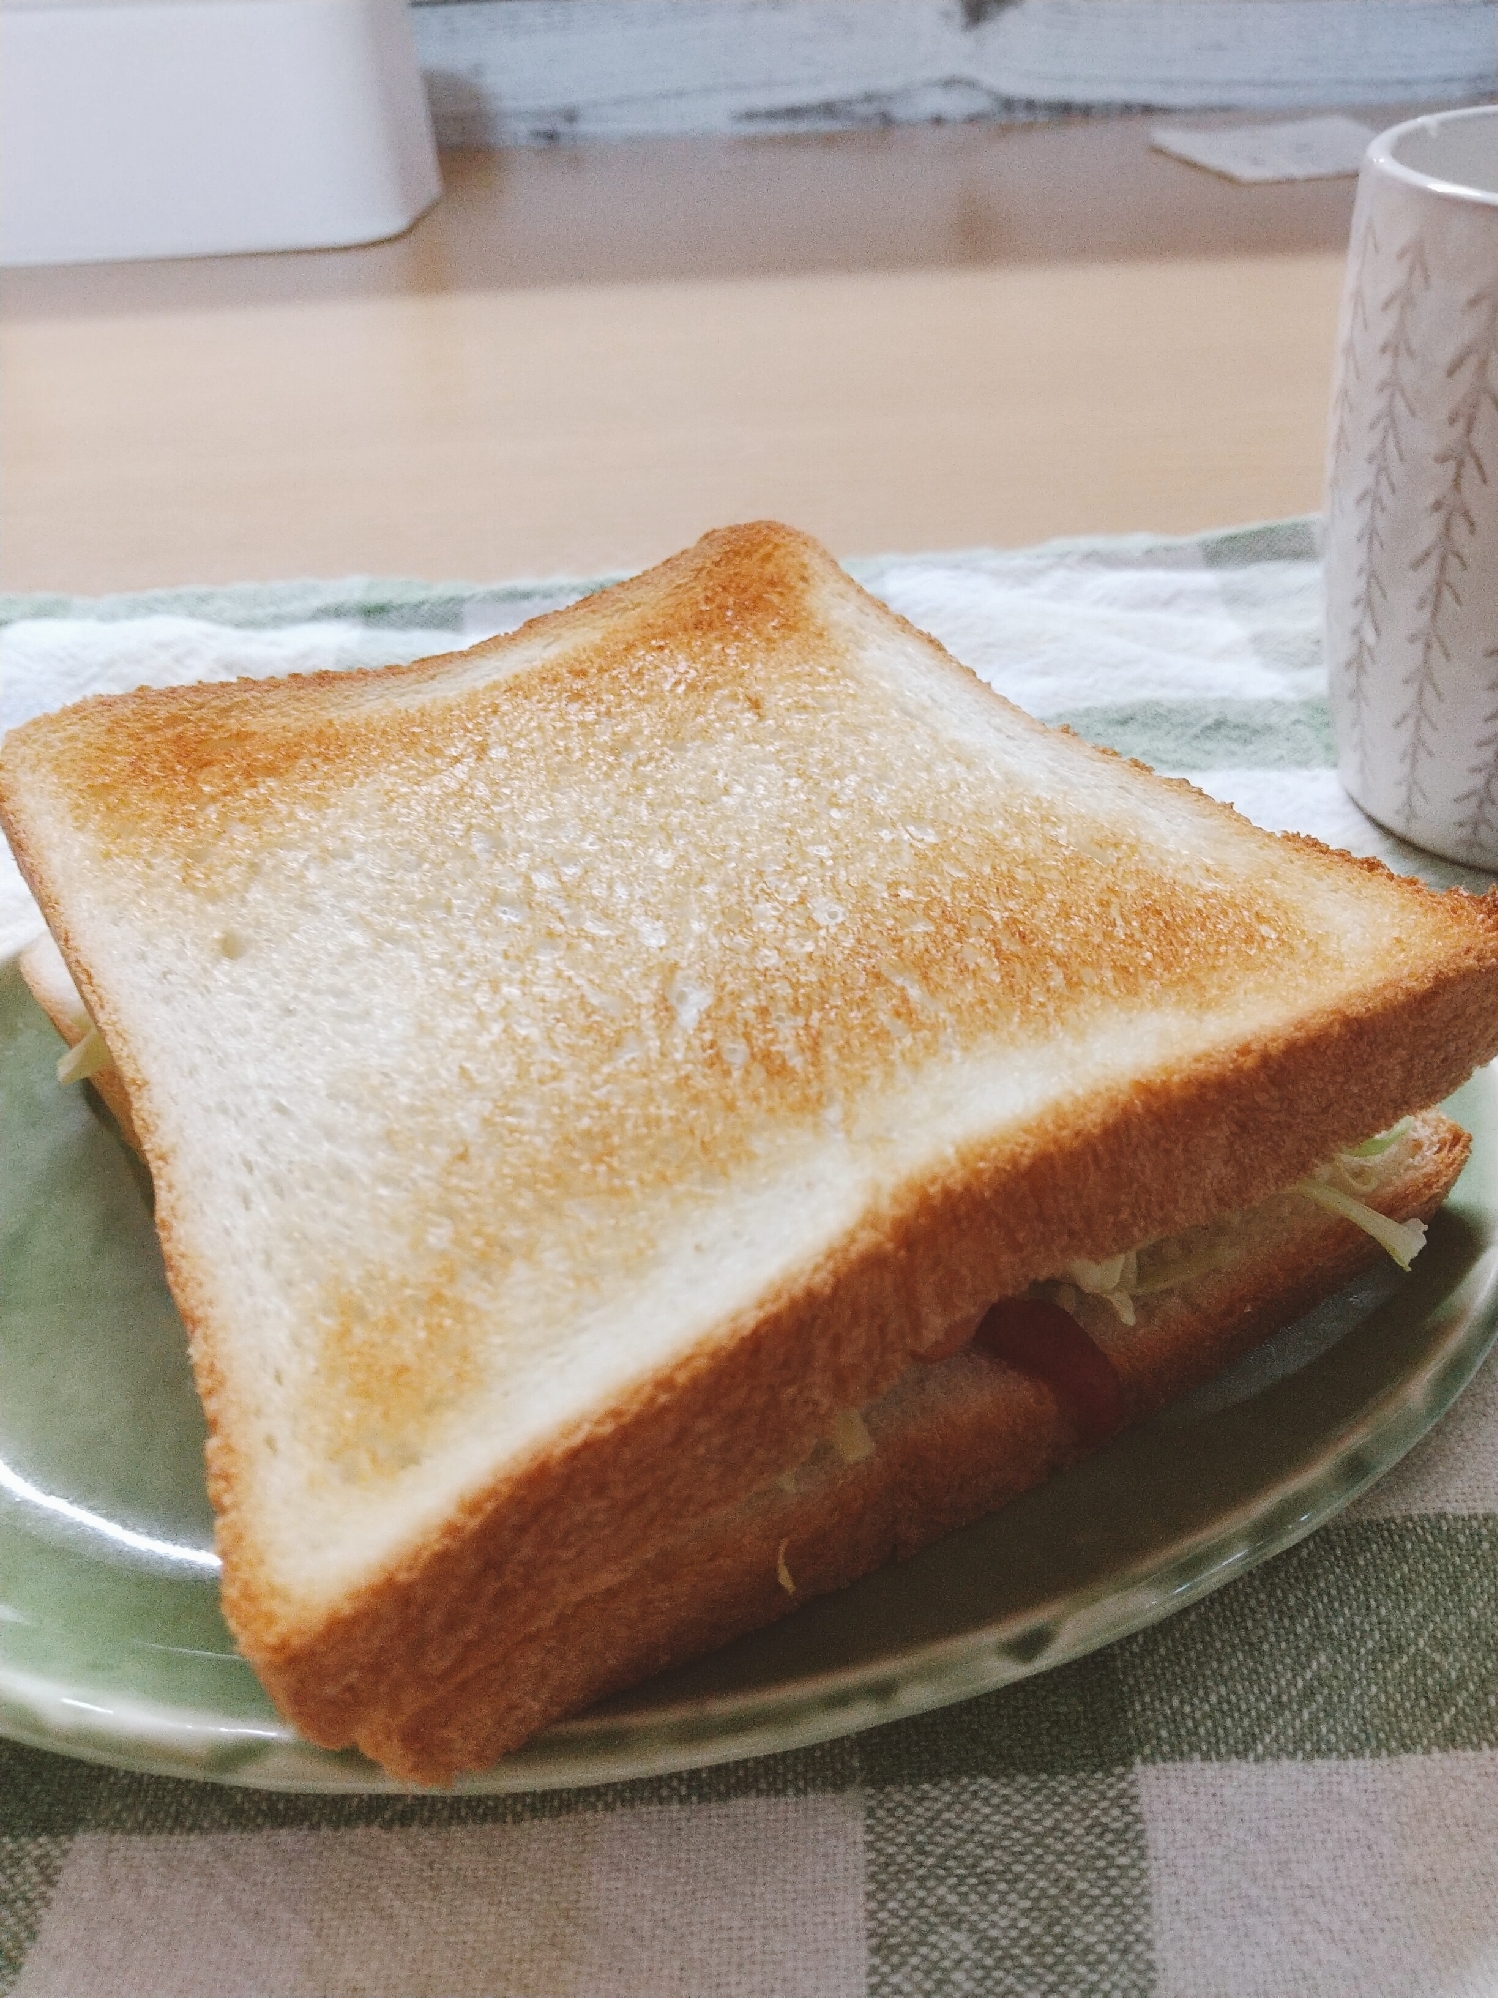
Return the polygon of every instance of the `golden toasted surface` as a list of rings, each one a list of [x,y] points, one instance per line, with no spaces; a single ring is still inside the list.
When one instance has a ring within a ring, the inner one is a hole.
[[[765,525],[726,530],[644,577],[463,655],[389,670],[94,700],[13,733],[0,756],[0,813],[128,1089],[158,1194],[158,1224],[208,1409],[228,1611],[248,1653],[270,1673],[297,1659],[343,1683],[394,1683],[464,1649],[504,1606],[591,1592],[683,1511],[728,1502],[800,1456],[836,1408],[881,1395],[941,1324],[1080,1255],[1096,1257],[1264,1195],[1334,1148],[1440,1096],[1498,1044],[1498,916],[1251,827],[1220,806],[1029,721],[864,594],[803,536]]]
[[[49,781],[68,796],[69,828],[125,873],[148,868],[157,921],[167,905],[212,931],[204,941],[257,976],[291,922],[330,921],[326,940],[423,1013],[417,1028],[435,1046],[463,1039],[455,1073],[484,1107],[482,1167],[472,1143],[451,1146],[444,1189],[475,1254],[526,1254],[564,1192],[613,1204],[735,1170],[754,1152],[757,1125],[844,1120],[885,1083],[993,1031],[1020,1040],[1119,1004],[1216,1003],[1228,968],[1240,985],[1326,968],[1341,940],[1318,939],[1260,856],[1249,872],[1195,854],[1179,875],[1162,872],[1161,827],[1122,815],[1106,766],[1092,773],[1097,795],[1034,782],[1042,737],[1025,726],[1003,757],[954,733],[951,709],[936,699],[881,700],[845,622],[817,615],[828,579],[790,537],[746,531],[639,604],[552,620],[569,642],[486,648],[496,670],[517,651],[542,657],[475,686],[475,660],[289,683],[139,695],[83,710],[48,742]],[[330,1315],[346,1323],[358,1308],[345,1278]]]

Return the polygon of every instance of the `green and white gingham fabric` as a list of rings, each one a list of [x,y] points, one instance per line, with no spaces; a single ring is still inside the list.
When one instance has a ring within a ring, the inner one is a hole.
[[[0,1989],[36,1998],[522,1998],[945,1998],[945,1994],[1105,1994],[1117,1998],[1489,1998],[1498,1991],[1498,1369],[1488,1367],[1434,1434],[1352,1510],[1304,1544],[1167,1622],[1083,1661],[967,1704],[810,1751],[630,1786],[526,1798],[321,1800],[139,1777],[0,1743]],[[1312,523],[1291,522],[1180,541],[1137,538],[854,564],[859,577],[1030,710],[1194,780],[1268,826],[1299,828],[1444,883],[1486,879],[1425,859],[1379,832],[1341,794],[1331,764]],[[98,600],[11,599],[5,636],[5,723],[97,687],[408,657],[513,623],[574,593],[566,586],[478,589],[361,583],[269,586]],[[13,879],[2,912],[12,944],[35,920]]]

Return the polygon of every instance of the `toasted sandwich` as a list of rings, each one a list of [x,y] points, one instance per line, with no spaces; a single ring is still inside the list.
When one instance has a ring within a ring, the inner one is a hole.
[[[1220,804],[1021,715],[784,527],[726,529],[648,574],[467,652],[402,668],[100,698],[25,725],[0,753],[0,815],[79,995],[77,1069],[107,1063],[152,1173],[158,1227],[206,1410],[226,1616],[274,1699],[305,1734],[426,1782],[487,1762],[606,1690],[763,1621],[997,1504],[1193,1383],[1352,1270],[1374,1234],[1403,1259],[1459,1169],[1466,1141],[1429,1107],[1498,1049],[1498,909],[1248,825]]]

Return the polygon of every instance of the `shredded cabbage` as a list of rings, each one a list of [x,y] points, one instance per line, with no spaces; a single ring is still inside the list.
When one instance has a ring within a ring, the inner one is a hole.
[[[777,1549],[776,1564],[777,1579],[782,1589],[789,1595],[796,1594],[796,1586],[789,1570],[786,1560],[786,1552],[788,1545],[788,1539],[782,1539]]]
[[[1170,1263],[1151,1275],[1141,1277],[1132,1288],[1135,1296],[1151,1295],[1184,1284],[1224,1266],[1233,1259],[1237,1252],[1234,1245],[1229,1242],[1212,1244],[1193,1255],[1184,1256],[1181,1260]]]
[[[1137,1254],[1132,1250],[1115,1256],[1102,1263],[1092,1263],[1084,1259],[1076,1259],[1066,1266],[1065,1277],[1084,1293],[1105,1299],[1124,1325],[1132,1326],[1136,1321],[1132,1298],[1137,1289]]]
[[[1381,1169],[1377,1159],[1361,1159],[1341,1153],[1333,1165],[1319,1168],[1312,1176],[1322,1182],[1331,1182],[1334,1176],[1342,1181],[1356,1196],[1371,1193],[1378,1185],[1381,1175]]]
[[[1300,1182],[1296,1190],[1327,1210],[1345,1218],[1366,1232],[1385,1249],[1402,1269],[1408,1270],[1415,1255],[1419,1253],[1426,1240],[1426,1224],[1420,1220],[1396,1222],[1365,1203],[1320,1180],[1312,1179]]]
[[[1077,1291],[1105,1300],[1126,1326],[1136,1323],[1134,1300],[1183,1285],[1230,1263],[1240,1251],[1233,1239],[1209,1241],[1192,1252],[1185,1249],[1182,1238],[1168,1238],[1096,1263],[1075,1258],[1046,1288],[1067,1310],[1075,1307]],[[1394,1222],[1354,1196],[1373,1191],[1382,1176],[1377,1162],[1411,1129],[1412,1119],[1406,1117],[1386,1131],[1342,1151],[1294,1189],[1365,1230],[1406,1270],[1426,1239],[1423,1222]],[[1335,1174],[1355,1190],[1351,1194],[1332,1183]]]
[[[1077,1286],[1090,1294],[1105,1295],[1119,1288],[1123,1278],[1127,1258],[1125,1254],[1119,1254],[1102,1263],[1094,1263],[1078,1258],[1067,1265],[1066,1274]]]
[[[842,1461],[849,1465],[864,1461],[874,1453],[875,1446],[862,1415],[856,1408],[847,1408],[839,1411],[834,1421],[831,1437],[833,1445]]]
[[[1344,1148],[1340,1156],[1344,1158],[1367,1159],[1380,1157],[1395,1145],[1411,1128],[1412,1119],[1406,1116],[1387,1130],[1355,1146]]]
[[[96,1026],[91,1026],[86,1036],[58,1060],[56,1073],[59,1083],[66,1085],[84,1080],[111,1065],[111,1057],[103,1038]]]

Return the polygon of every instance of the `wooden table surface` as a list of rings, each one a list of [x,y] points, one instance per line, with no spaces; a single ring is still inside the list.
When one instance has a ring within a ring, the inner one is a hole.
[[[181,583],[366,572],[474,580],[644,564],[730,519],[773,514],[811,529],[841,554],[1031,541],[1074,532],[1181,531],[1313,509],[1319,501],[1325,415],[1352,180],[1244,188],[1149,151],[1146,119],[1015,127],[922,128],[816,138],[680,141],[445,156],[445,200],[401,240],[353,251],[11,273],[3,322],[3,582],[8,589],[92,592]]]

